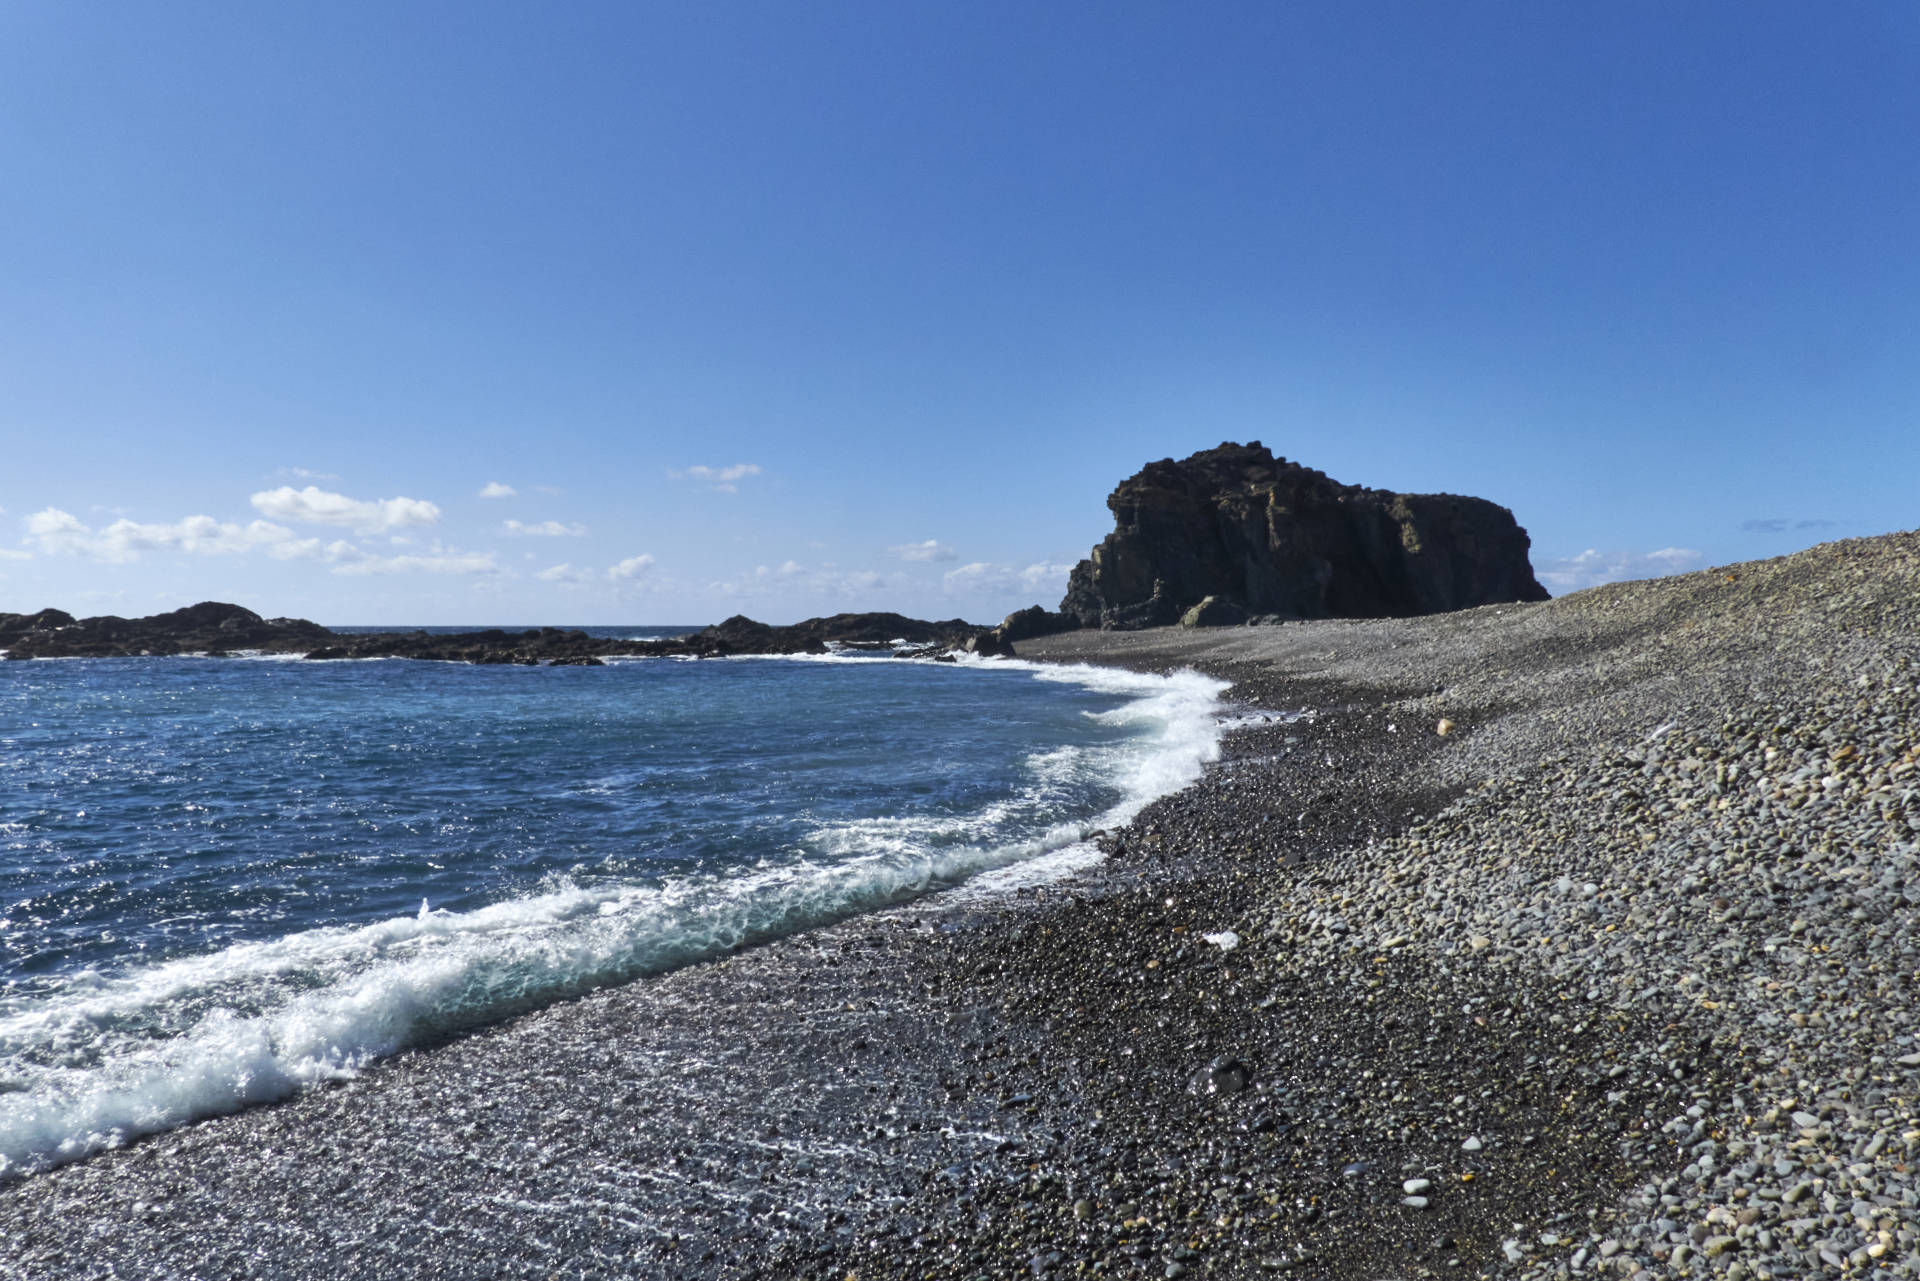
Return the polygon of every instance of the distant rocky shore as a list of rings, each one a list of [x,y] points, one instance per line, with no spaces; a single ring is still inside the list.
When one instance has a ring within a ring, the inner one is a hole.
[[[595,665],[609,657],[721,657],[730,655],[824,653],[836,646],[935,658],[962,649],[985,654],[1011,651],[990,629],[957,619],[931,622],[889,613],[840,614],[777,627],[738,616],[686,636],[659,640],[633,640],[592,636],[582,631],[548,627],[516,632],[494,629],[460,633],[401,632],[343,633],[303,619],[265,618],[239,605],[205,601],[186,608],[139,619],[104,616],[80,619],[54,608],[31,614],[0,614],[0,647],[8,659],[192,655],[227,656],[242,652],[298,655],[313,660],[393,657],[484,664]]]

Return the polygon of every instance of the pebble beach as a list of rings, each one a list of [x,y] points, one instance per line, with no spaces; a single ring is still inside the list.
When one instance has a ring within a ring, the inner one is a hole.
[[[1022,658],[1200,670],[1233,683],[1234,726],[1207,777],[1099,838],[1103,862],[1045,886],[960,890],[555,1007],[374,1066],[350,1083],[173,1132],[0,1188],[0,1276],[1287,1277],[1291,1278],[1920,1276],[1920,933],[1920,534],[1897,534],[1548,601],[1412,619],[1071,634],[1019,643]]]

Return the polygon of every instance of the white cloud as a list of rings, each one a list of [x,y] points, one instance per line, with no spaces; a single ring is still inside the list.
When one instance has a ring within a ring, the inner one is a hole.
[[[624,581],[636,579],[644,575],[655,562],[655,558],[650,554],[643,554],[623,560],[606,571],[606,578],[616,581]]]
[[[367,554],[344,540],[336,540],[325,544],[320,538],[308,538],[275,544],[268,549],[269,555],[277,559],[287,560],[298,559],[317,559],[329,562],[336,562],[363,559]]]
[[[901,559],[913,562],[951,561],[957,559],[957,553],[952,547],[935,539],[929,539],[922,542],[908,543],[890,548],[889,553]]]
[[[298,466],[280,467],[272,474],[276,477],[288,477],[307,480],[322,480],[335,481],[340,479],[339,475],[331,473],[325,473]]]
[[[478,493],[478,497],[486,499],[502,499],[516,496],[517,490],[511,486],[500,482],[495,481],[487,483]]]
[[[29,539],[39,543],[42,551],[51,554],[65,553],[87,554],[92,546],[92,531],[71,514],[56,508],[49,507],[26,518],[25,522]]]
[[[1589,549],[1576,556],[1545,561],[1536,571],[1539,581],[1557,596],[1612,582],[1658,577],[1687,572],[1699,567],[1704,559],[1702,552],[1685,548],[1669,547],[1646,553]]]
[[[943,585],[949,593],[1002,595],[1029,594],[1036,596],[1057,595],[1064,592],[1066,579],[1072,568],[1070,564],[1044,561],[1021,568],[976,561],[943,574]]]
[[[357,500],[310,485],[299,490],[286,486],[252,495],[250,501],[263,515],[276,519],[301,523],[346,526],[362,534],[382,532],[401,527],[436,523],[441,517],[441,510],[430,501],[401,497],[367,501]]]
[[[310,559],[331,565],[333,574],[349,576],[387,575],[410,573],[473,575],[495,575],[505,572],[492,553],[470,553],[436,544],[425,554],[378,555],[345,540],[323,541],[317,537],[281,543],[269,548],[269,554],[281,560]]]
[[[1068,578],[1074,567],[1072,563],[1052,562],[1040,562],[1031,565],[1020,571],[1020,580],[1023,587],[1032,592],[1061,594],[1065,593]]]
[[[579,523],[564,523],[552,520],[531,524],[510,519],[502,523],[502,531],[509,536],[582,537],[589,535],[587,527]]]
[[[31,553],[4,548],[0,548],[0,560],[29,560],[33,558]]]
[[[205,515],[190,516],[174,523],[142,523],[123,518],[97,531],[63,510],[49,507],[26,518],[28,538],[48,554],[82,555],[106,562],[125,563],[137,560],[146,551],[179,551],[207,555],[242,554],[260,546],[270,547],[293,538],[292,531],[265,521],[253,521],[246,525],[222,522]]]
[[[672,479],[691,479],[705,483],[715,492],[737,493],[737,482],[746,477],[761,474],[761,469],[757,464],[741,463],[718,468],[702,465],[697,465],[681,470],[670,470],[668,474]]]
[[[662,584],[651,574],[657,559],[650,554],[640,554],[623,560],[604,570],[577,567],[569,562],[558,563],[536,573],[534,577],[541,581],[579,587],[605,582],[612,583],[620,590],[659,590]]]
[[[595,581],[597,577],[592,571],[575,567],[568,563],[563,562],[538,572],[535,577],[541,581],[554,582],[576,585],[582,585]]]
[[[978,591],[990,583],[997,583],[1007,578],[1012,572],[1003,566],[998,566],[985,562],[973,562],[943,574],[943,582],[948,591]]]
[[[912,582],[904,576],[875,571],[842,571],[832,564],[812,568],[789,559],[776,567],[761,564],[733,579],[709,582],[708,591],[725,598],[801,595],[832,598],[852,598],[884,591],[897,593],[911,588]]]
[[[466,553],[444,550],[438,550],[426,555],[375,556],[365,554],[337,565],[332,572],[336,574],[355,576],[425,573],[465,575],[491,575],[503,572],[492,553]]]

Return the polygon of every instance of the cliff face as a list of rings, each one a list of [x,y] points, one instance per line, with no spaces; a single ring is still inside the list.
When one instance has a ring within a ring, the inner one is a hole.
[[[1298,618],[1411,616],[1496,603],[1547,600],[1529,565],[1530,541],[1509,510],[1482,499],[1450,495],[1409,495],[1340,484],[1317,471],[1275,457],[1258,442],[1222,445],[1179,461],[1156,461],[1119,485],[1107,500],[1117,527],[1073,572],[1060,611],[1086,627],[1133,628],[1169,624],[1209,595],[1236,602],[1250,614]]]

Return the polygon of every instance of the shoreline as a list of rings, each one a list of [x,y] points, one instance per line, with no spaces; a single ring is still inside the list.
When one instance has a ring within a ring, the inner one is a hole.
[[[1920,537],[1910,534],[1820,547],[1791,558],[1461,614],[1212,632],[1076,633],[1021,643],[1021,657],[1196,668],[1235,682],[1227,698],[1279,710],[1314,703],[1313,721],[1238,728],[1201,782],[1148,806],[1088,874],[983,905],[940,896],[542,1011],[369,1069],[358,1081],[170,1133],[0,1190],[10,1276],[191,1273],[692,1276],[1458,1276],[1819,1275],[1844,1263],[1916,1273],[1917,1033],[1898,977],[1916,969],[1905,882],[1868,895],[1920,829],[1910,781],[1920,593]],[[1796,849],[1736,846],[1778,818]]]

